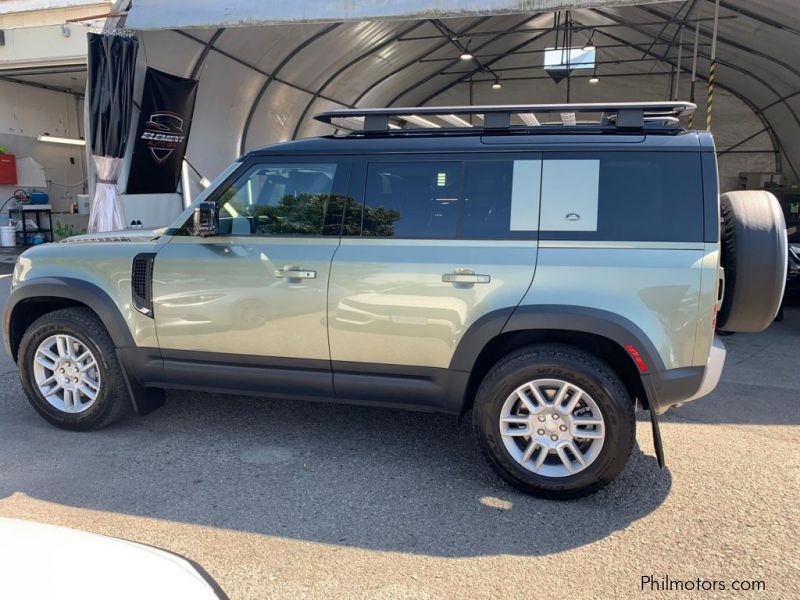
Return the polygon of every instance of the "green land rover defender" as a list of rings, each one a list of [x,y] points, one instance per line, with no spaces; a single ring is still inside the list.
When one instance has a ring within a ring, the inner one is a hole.
[[[719,193],[714,144],[710,133],[684,130],[680,120],[695,108],[687,102],[359,109],[322,113],[315,118],[336,128],[336,135],[288,142],[254,150],[237,160],[167,229],[84,235],[26,250],[16,264],[4,321],[5,347],[18,364],[23,387],[36,412],[55,426],[80,431],[104,427],[130,410],[146,414],[163,403],[165,388],[387,406],[471,416],[479,446],[499,476],[522,491],[548,498],[575,498],[599,489],[621,474],[634,444],[636,403],[650,411],[659,462],[664,465],[657,419],[668,408],[709,394],[719,382],[726,350],[714,331],[745,332],[766,329],[778,310],[785,279],[787,247],[784,219],[775,198],[763,191]]]

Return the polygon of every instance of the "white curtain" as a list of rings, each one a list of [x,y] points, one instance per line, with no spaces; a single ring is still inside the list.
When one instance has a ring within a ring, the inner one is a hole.
[[[122,169],[123,158],[100,156],[93,156],[96,172],[96,177],[88,227],[88,232],[97,232],[116,231],[125,229],[126,225],[124,210],[117,185],[118,179]]]

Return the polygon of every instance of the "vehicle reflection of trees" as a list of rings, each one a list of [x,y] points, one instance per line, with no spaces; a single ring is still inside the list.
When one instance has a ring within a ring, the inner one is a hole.
[[[344,235],[358,235],[362,224],[363,211],[363,233],[370,236],[389,237],[394,235],[394,223],[401,218],[399,211],[378,207],[362,207],[360,203],[344,195],[303,193],[299,195],[284,195],[276,205],[246,205],[235,209],[237,213],[245,215],[253,221],[255,234],[278,235],[337,235],[342,221],[342,214],[346,205],[347,211],[344,221]],[[228,233],[231,226],[232,217],[221,217],[221,232]]]

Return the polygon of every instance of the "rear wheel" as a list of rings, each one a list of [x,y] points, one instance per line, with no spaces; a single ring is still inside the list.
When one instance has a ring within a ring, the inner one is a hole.
[[[591,494],[614,480],[623,470],[633,445],[635,422],[632,403],[626,389],[614,371],[604,363],[584,351],[566,345],[549,344],[522,348],[502,358],[487,375],[480,387],[475,401],[473,423],[478,442],[491,465],[501,477],[516,488],[536,496],[553,499],[572,499]]]
[[[125,414],[130,404],[129,396],[122,371],[117,359],[114,345],[103,325],[90,310],[82,308],[69,308],[52,312],[37,319],[24,334],[19,347],[18,360],[22,385],[33,408],[45,419],[52,424],[65,429],[83,431],[97,429],[106,426]]]

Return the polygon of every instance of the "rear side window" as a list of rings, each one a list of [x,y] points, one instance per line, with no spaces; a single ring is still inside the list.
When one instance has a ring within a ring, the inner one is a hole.
[[[678,152],[607,152],[603,153],[554,153],[545,155],[542,172],[541,217],[541,239],[599,240],[606,241],[677,241],[694,242],[703,241],[703,187],[699,154]]]
[[[450,161],[370,163],[367,170],[362,232],[363,236],[432,239],[531,239],[538,231],[541,160],[536,158],[519,160],[475,159]]]
[[[368,166],[364,216],[362,226],[364,236],[416,238],[451,239],[456,236],[462,175],[462,165],[458,162],[420,162],[416,163],[372,163]]]

